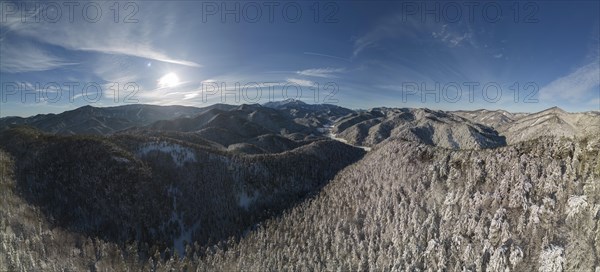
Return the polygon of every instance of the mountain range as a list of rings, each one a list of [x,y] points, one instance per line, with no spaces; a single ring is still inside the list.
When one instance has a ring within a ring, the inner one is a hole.
[[[411,108],[375,108],[367,110],[353,110],[329,104],[308,104],[299,100],[289,99],[284,101],[239,105],[217,104],[202,108],[178,106],[160,106],[139,104],[102,108],[86,106],[58,114],[41,114],[27,118],[17,117],[0,117],[0,129],[17,125],[32,126],[44,132],[61,135],[108,135],[120,133],[143,133],[148,134],[165,133],[173,135],[181,134],[173,137],[195,137],[211,142],[226,149],[233,144],[244,145],[241,149],[232,146],[232,150],[243,149],[256,152],[273,149],[260,143],[266,138],[284,144],[285,140],[300,141],[329,136],[326,131],[355,145],[373,146],[391,137],[399,138],[447,148],[459,149],[470,148],[490,148],[532,139],[540,135],[551,135],[569,137],[583,137],[600,132],[600,112],[596,111],[577,113],[570,113],[556,107],[535,113],[512,113],[502,110],[447,111]],[[296,146],[292,144],[286,150]],[[245,144],[251,142],[252,147]],[[253,147],[258,143],[258,148]]]
[[[350,271],[455,271],[592,271],[600,269],[600,112],[569,113],[555,107],[536,113],[510,113],[502,110],[448,111],[407,108],[377,108],[357,111],[329,104],[313,105],[295,99],[261,104],[228,105],[217,104],[202,108],[177,106],[133,105],[103,108],[87,106],[58,114],[0,118],[0,270],[15,271],[125,271],[335,270]]]

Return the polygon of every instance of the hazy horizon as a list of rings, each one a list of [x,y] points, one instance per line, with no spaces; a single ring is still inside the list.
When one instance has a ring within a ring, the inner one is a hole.
[[[30,115],[2,115],[0,118],[17,117],[26,118],[41,114],[41,115],[48,114],[58,114],[78,109],[82,107],[89,106],[97,108],[107,108],[127,106],[145,105],[166,107],[173,106],[179,106],[199,108],[209,107],[216,104],[235,105],[233,106],[246,105],[251,105],[256,104],[263,105],[268,102],[263,103],[244,103],[238,104],[222,103],[218,103],[207,105],[196,105],[192,106],[188,105],[179,105],[175,104],[169,105],[151,104],[139,103],[135,104],[113,105],[103,105],[103,106],[91,104],[70,108],[68,109],[45,112],[40,112]],[[420,109],[427,109],[452,112],[455,111],[479,111],[483,110],[492,111],[498,111],[505,110],[500,108],[490,109],[485,108],[463,109],[449,110],[424,107],[405,107],[401,106],[380,106],[368,108],[349,108],[347,109],[360,111],[363,110],[368,110],[374,108],[397,108]],[[544,111],[553,108],[558,108],[570,113],[600,112],[600,109],[596,110],[574,111],[569,111],[557,106],[552,106],[541,110],[531,111],[512,111],[506,110],[507,112],[514,113],[534,113]],[[326,103],[309,103],[305,102],[307,104],[318,105]],[[279,100],[277,101],[269,101],[272,102],[282,102],[286,100]],[[335,104],[331,105],[340,106]]]

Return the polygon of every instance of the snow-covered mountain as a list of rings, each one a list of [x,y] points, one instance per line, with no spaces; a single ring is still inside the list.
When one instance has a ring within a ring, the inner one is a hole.
[[[215,105],[204,108],[138,105],[109,108],[86,107],[55,115],[0,119],[0,271],[235,271],[240,270],[263,271],[299,270],[388,271],[590,271],[599,270],[600,158],[599,112],[571,113],[555,108],[529,115],[487,110],[447,112],[426,109],[382,108],[355,111],[332,105],[310,105],[296,100],[264,105]]]
[[[58,114],[41,114],[31,117],[26,118],[18,117],[8,117],[0,118],[0,128],[12,125],[26,125],[35,127],[46,132],[64,135],[83,134],[101,135],[110,134],[130,127],[146,125],[156,121],[196,115],[204,109],[194,107],[176,106],[162,106],[138,104],[113,107],[101,107],[85,106]],[[211,107],[219,107],[218,103],[217,105]]]
[[[513,122],[518,119],[527,115],[527,113],[513,113],[503,110],[492,110],[480,109],[482,110],[464,111],[451,111],[450,113],[466,118],[474,122],[482,124],[491,127],[496,128],[502,125]]]
[[[501,110],[454,111],[453,113],[468,119],[472,121],[487,125],[497,130],[501,135],[505,136],[508,143],[516,143],[522,141],[531,140],[543,136],[552,136],[574,138],[581,138],[600,134],[600,112],[594,111],[575,113],[569,113],[557,107],[553,107],[542,111],[534,113],[511,113]]]
[[[5,159],[5,164],[1,164],[0,175],[3,197],[0,212],[0,224],[16,226],[25,224],[26,231],[1,236],[4,249],[16,254],[28,254],[17,241],[37,237],[56,227],[68,231],[67,237],[89,237],[118,245],[136,241],[144,254],[153,254],[155,250],[175,252],[181,256],[185,254],[185,242],[204,246],[233,237],[239,238],[245,230],[295,205],[316,192],[330,180],[339,170],[361,158],[365,151],[331,140],[319,140],[286,152],[262,155],[244,155],[221,151],[205,146],[166,138],[123,134],[106,137],[57,136],[42,133],[34,128],[10,128],[0,133],[0,158]],[[25,212],[39,214],[34,218],[19,218],[23,207],[28,207]],[[46,227],[42,230],[32,220],[39,220]],[[20,201],[17,207],[6,201]],[[0,264],[16,261],[3,259]],[[36,266],[26,266],[33,270]],[[35,258],[41,261],[47,258]]]
[[[506,136],[509,143],[515,143],[521,141],[533,139],[542,136],[553,136],[573,138],[580,138],[592,135],[600,135],[600,112],[594,112],[570,113],[556,107],[554,107],[543,111],[523,116],[510,123],[507,123],[497,127],[498,131],[502,134]]]
[[[318,128],[322,127],[342,117],[355,113],[355,111],[335,105],[329,104],[308,104],[299,100],[289,99],[277,102],[268,102],[264,104],[264,106],[276,109],[284,112],[298,123],[307,126]]]
[[[314,200],[300,205],[279,219],[269,221],[260,229],[223,251],[202,260],[198,266],[218,270],[276,270],[327,271],[337,269],[345,271],[593,271],[598,268],[600,197],[600,141],[581,142],[546,137],[492,150],[452,150],[399,140],[388,140],[357,163],[343,170],[320,193]]]
[[[494,129],[442,111],[435,111],[426,109],[390,108],[375,108],[368,111],[360,112],[347,116],[336,121],[334,125],[336,135],[354,144],[364,146],[374,146],[389,138],[399,138],[441,147],[459,149],[472,149],[496,147],[505,145],[505,140]]]

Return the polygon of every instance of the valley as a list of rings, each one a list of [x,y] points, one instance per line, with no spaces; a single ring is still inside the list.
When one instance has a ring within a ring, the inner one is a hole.
[[[199,271],[250,270],[438,270],[464,268],[471,270],[535,270],[558,265],[576,270],[593,270],[598,262],[600,230],[598,226],[600,174],[599,112],[570,113],[554,108],[530,114],[483,110],[448,112],[425,109],[387,108],[352,110],[332,105],[314,105],[292,100],[260,105],[214,105],[206,108],[136,105],[108,108],[85,107],[59,114],[39,115],[28,118],[0,118],[0,155],[2,195],[0,225],[2,230],[0,268],[6,270],[114,270]]]

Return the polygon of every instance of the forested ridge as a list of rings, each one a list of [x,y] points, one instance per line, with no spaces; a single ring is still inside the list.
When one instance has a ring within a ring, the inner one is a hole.
[[[333,140],[317,141],[283,153],[256,155],[233,154],[167,138],[124,135],[107,136],[57,136],[42,133],[34,129],[21,127],[3,131],[0,135],[3,145],[3,182],[8,189],[5,194],[20,204],[5,201],[2,209],[4,213],[5,235],[11,235],[16,228],[30,227],[30,223],[21,222],[23,218],[31,218],[44,224],[32,224],[41,232],[50,230],[73,236],[123,249],[134,249],[140,260],[167,260],[177,253],[180,257],[189,251],[202,256],[206,247],[231,239],[239,239],[264,219],[275,216],[315,193],[342,168],[362,157],[364,151]],[[19,239],[30,240],[42,233],[27,232],[13,238],[15,248],[7,247],[5,253],[32,254],[27,250],[20,250]],[[46,262],[45,258],[33,258],[34,263],[21,266],[27,271]],[[19,215],[15,210],[19,211],[22,205],[27,206],[29,215]],[[82,246],[65,243],[65,247]],[[37,245],[43,248],[45,241]],[[11,267],[22,267],[11,263]],[[55,263],[60,267],[67,264]]]
[[[600,144],[597,138],[576,143],[564,139],[542,138],[503,148],[479,151],[454,151],[395,140],[390,141],[368,155],[358,163],[345,169],[321,191],[318,197],[297,207],[279,219],[270,220],[262,228],[231,248],[208,257],[201,266],[207,270],[257,270],[399,271],[593,271],[599,268],[600,236],[599,220],[600,216]]]
[[[354,111],[331,105],[310,105],[291,101],[267,105],[217,105],[207,108],[146,108],[142,106],[102,109],[87,107],[57,115],[42,115],[24,119],[6,118],[0,124],[0,271],[600,271],[600,139],[593,124],[600,115],[593,113],[568,113],[555,108],[532,114],[508,114],[502,111],[443,112],[424,109],[381,109]],[[103,132],[104,125],[86,121],[89,116],[112,124]],[[337,140],[370,145],[370,152]],[[505,135],[495,129],[516,126]],[[163,113],[175,119],[160,120]]]
[[[14,162],[6,152],[2,152],[2,185],[3,189],[2,250],[7,253],[0,263],[11,270],[28,270],[45,267],[50,270],[70,269],[146,269],[163,271],[188,269],[192,271],[237,270],[253,271],[276,270],[392,270],[543,271],[592,271],[598,266],[600,199],[599,178],[600,174],[599,139],[589,139],[578,142],[554,138],[542,138],[512,146],[490,150],[451,150],[398,140],[389,140],[359,162],[344,169],[315,196],[277,217],[272,218],[252,228],[237,239],[227,239],[207,247],[196,244],[187,248],[184,258],[171,248],[163,250],[158,246],[153,246],[154,252],[141,254],[139,244],[134,241],[121,243],[55,226],[38,206],[24,202],[14,181]]]

